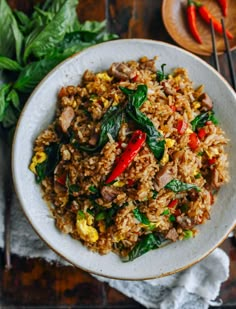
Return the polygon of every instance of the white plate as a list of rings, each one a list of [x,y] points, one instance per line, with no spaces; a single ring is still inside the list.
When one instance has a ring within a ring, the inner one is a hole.
[[[235,116],[236,112],[236,96],[233,90],[217,72],[198,57],[177,47],[161,42],[135,39],[106,42],[88,49],[68,59],[53,70],[47,76],[34,91],[28,101],[21,115],[14,138],[12,162],[15,187],[24,212],[35,230],[44,241],[57,253],[73,264],[87,271],[108,277],[137,280],[158,277],[176,272],[190,266],[206,256],[221,243],[236,223],[235,195],[236,191],[236,166],[235,162],[236,146],[235,140],[236,136]],[[55,226],[47,206],[42,198],[39,185],[35,183],[34,175],[28,169],[32,154],[33,142],[38,135],[51,122],[54,116],[58,91],[62,86],[78,84],[84,71],[88,69],[95,71],[107,70],[112,62],[117,62],[129,60],[137,60],[142,56],[153,57],[158,55],[157,68],[163,63],[167,63],[166,70],[170,71],[177,67],[185,67],[196,86],[204,84],[206,90],[214,101],[215,111],[221,125],[231,140],[229,148],[230,167],[231,181],[220,190],[217,201],[212,210],[211,219],[204,225],[200,227],[200,233],[196,238],[174,243],[160,249],[154,250],[131,262],[123,263],[118,256],[112,253],[104,256],[89,251],[78,241],[73,239],[68,235],[62,234]]]

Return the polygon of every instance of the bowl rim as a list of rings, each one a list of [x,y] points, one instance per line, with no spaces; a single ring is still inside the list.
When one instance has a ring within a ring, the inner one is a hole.
[[[66,59],[60,63],[49,72],[39,83],[34,89],[28,98],[23,108],[17,123],[14,135],[11,152],[11,165],[13,181],[14,188],[19,201],[20,206],[25,216],[33,229],[42,241],[54,252],[68,262],[73,265],[89,273],[90,273],[107,278],[113,279],[134,281],[154,279],[163,277],[171,275],[188,268],[199,262],[209,255],[213,251],[227,238],[229,233],[235,228],[236,224],[236,217],[234,223],[230,227],[220,239],[217,244],[199,258],[196,259],[183,267],[175,269],[172,271],[146,277],[141,276],[137,278],[123,277],[109,275],[100,273],[95,271],[91,271],[90,269],[80,265],[73,262],[63,254],[56,249],[46,240],[44,238],[36,228],[27,213],[23,202],[21,196],[17,183],[15,174],[16,166],[15,154],[16,150],[17,134],[19,128],[25,112],[30,104],[32,98],[44,82],[56,71],[63,66],[72,59],[75,58],[82,53],[86,53],[87,50],[96,49],[98,46],[108,44],[119,44],[123,42],[127,42],[150,43],[157,43],[169,47],[173,48],[183,53],[185,53],[201,62],[209,69],[213,71],[221,80],[225,84],[228,89],[234,96],[236,101],[236,95],[233,89],[226,79],[221,75],[212,67],[198,56],[183,48],[172,44],[161,41],[148,39],[140,39],[132,38],[130,39],[119,39],[111,41],[100,43],[93,46],[87,48],[80,52],[74,54]]]

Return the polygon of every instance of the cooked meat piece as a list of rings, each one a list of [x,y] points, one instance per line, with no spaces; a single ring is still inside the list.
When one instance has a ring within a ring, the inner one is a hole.
[[[148,69],[153,72],[156,73],[156,69],[155,60],[153,59],[148,59],[148,60],[143,62],[143,63],[140,64],[140,67],[143,69]]]
[[[190,229],[194,226],[194,222],[192,222],[192,221],[189,217],[185,216],[177,216],[176,220],[183,229]]]
[[[87,82],[94,81],[96,76],[92,71],[88,70],[86,70],[83,76],[83,80]]]
[[[120,80],[124,80],[131,79],[136,75],[136,72],[133,68],[133,70],[125,64],[123,63],[113,63],[110,68],[109,73],[110,74]]]
[[[59,123],[61,127],[63,132],[66,133],[71,124],[72,121],[75,115],[73,108],[69,106],[65,107],[61,114],[61,116],[59,118]]]
[[[175,174],[174,167],[169,165],[165,165],[156,175],[155,180],[156,178],[157,185],[160,191],[160,189],[161,189],[175,177]]]
[[[213,107],[213,103],[211,99],[207,93],[203,93],[203,95],[202,93],[198,99],[201,103],[202,108],[201,109],[205,111],[211,110]]]
[[[95,134],[91,135],[91,136],[88,142],[90,144],[88,145],[95,146],[97,144],[98,138],[99,137],[98,134]]]
[[[177,241],[178,237],[178,234],[175,228],[173,228],[169,230],[165,237],[168,239],[172,240],[173,242]]]
[[[120,191],[112,187],[108,186],[103,186],[101,190],[101,194],[104,200],[108,202],[110,202],[114,200],[120,193]]]
[[[196,201],[198,199],[199,195],[199,193],[194,189],[188,191],[188,196],[191,201]]]
[[[219,172],[215,167],[211,172],[211,176],[210,187],[214,189],[218,189],[222,186],[223,182],[223,180]]]
[[[160,84],[163,86],[163,89],[166,95],[174,95],[176,94],[176,90],[174,89],[173,88],[171,85],[169,85],[168,81],[164,81]]]

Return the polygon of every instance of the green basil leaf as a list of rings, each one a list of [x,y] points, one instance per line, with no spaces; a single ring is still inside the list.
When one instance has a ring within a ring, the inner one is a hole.
[[[19,63],[21,63],[21,53],[24,39],[23,36],[18,27],[18,25],[13,15],[12,14],[12,18],[11,31],[12,29],[13,36],[15,40],[15,46],[16,58]]]
[[[218,124],[218,122],[215,117],[214,115],[214,111],[208,111],[203,113],[202,113],[195,117],[191,122],[192,127],[193,131],[196,131],[197,129],[202,127],[205,126],[205,125],[207,121],[211,121],[216,124]]]
[[[103,117],[101,124],[101,128],[100,133],[99,140],[96,146],[92,148],[92,147],[87,146],[83,145],[75,145],[78,149],[89,152],[93,152],[98,150],[102,148],[108,141],[108,138],[107,133],[111,134],[112,138],[116,139],[123,119],[122,110],[117,106],[113,106],[108,109],[108,110]]]
[[[7,95],[9,94],[10,88],[11,87],[10,84],[3,84],[1,85],[0,86],[0,122],[3,121],[4,117],[5,117],[5,113],[9,105],[9,101],[7,99]]]
[[[10,128],[16,125],[18,117],[19,117],[19,112],[16,111],[12,105],[9,105],[6,109],[3,120],[2,119],[2,124],[4,128]]]
[[[2,56],[11,57],[13,56],[15,49],[15,40],[11,30],[11,28],[13,16],[11,9],[8,5],[6,1],[7,0],[1,0],[0,3],[0,49],[0,53]]]
[[[29,17],[23,12],[21,11],[16,10],[13,12],[16,19],[18,23],[19,28],[23,34],[26,34],[27,33],[26,29],[27,31],[28,25],[29,25],[31,21]]]
[[[45,26],[41,32],[27,45],[24,54],[24,62],[28,59],[29,55],[33,54],[34,56],[39,58],[49,53],[64,37],[68,29],[72,22],[71,18],[71,14],[75,11],[78,1],[76,0],[66,0],[63,4],[58,11],[51,22]]]
[[[139,128],[147,134],[147,143],[149,147],[153,153],[156,159],[160,160],[164,154],[165,146],[165,141],[162,137],[161,133],[157,130],[151,120],[143,113],[139,109],[145,101],[147,97],[147,85],[138,85],[137,90],[127,89],[129,88],[120,87],[123,93],[125,93],[128,97],[128,103],[125,110],[128,115],[137,124]]]
[[[136,90],[129,89],[121,86],[120,87],[120,88],[124,94],[125,93],[128,96],[129,106],[132,106],[132,108],[140,108],[147,98],[147,86],[142,84],[140,86],[139,84]]]
[[[128,257],[123,260],[125,262],[132,261],[137,258],[151,250],[158,248],[161,244],[161,238],[157,235],[151,234],[147,234],[135,245],[133,249],[129,252]]]
[[[140,222],[146,225],[150,225],[150,222],[148,218],[147,218],[145,214],[141,213],[138,208],[135,208],[133,211],[133,213],[136,219]]]
[[[16,89],[24,93],[30,93],[36,86],[46,75],[52,69],[63,60],[64,60],[64,56],[62,55],[58,55],[57,57],[47,58],[45,58],[36,62],[32,62],[26,66],[24,67],[14,85],[14,89]]]
[[[157,81],[160,82],[163,80],[167,79],[168,78],[168,74],[166,74],[165,75],[164,68],[166,65],[167,64],[162,64],[161,66],[161,70],[158,70],[156,74],[157,74]]]
[[[147,143],[149,147],[153,153],[156,159],[159,160],[163,157],[165,149],[165,140],[163,139],[159,139],[156,137],[149,137],[148,135],[147,139]]]
[[[1,56],[0,57],[0,70],[3,69],[11,71],[16,71],[16,72],[21,70],[22,68],[19,64],[19,63],[7,57]]]
[[[200,190],[201,189],[197,186],[193,184],[183,183],[185,182],[180,181],[177,179],[172,179],[165,187],[165,188],[170,190],[176,193],[188,190],[194,189],[199,192]]]
[[[11,104],[15,107],[13,108],[16,108],[19,112],[21,108],[20,107],[20,99],[18,94],[13,88],[9,93],[7,97],[7,100],[11,102],[13,103]]]
[[[44,162],[37,164],[35,168],[37,173],[36,180],[39,183],[48,176],[52,175],[55,169],[55,168],[59,162],[60,158],[60,144],[54,143],[52,143],[44,149],[47,155],[47,159]]]

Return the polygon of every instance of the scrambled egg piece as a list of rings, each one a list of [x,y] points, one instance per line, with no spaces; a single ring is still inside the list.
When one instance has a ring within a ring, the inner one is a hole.
[[[193,104],[193,108],[195,109],[199,109],[201,106],[200,102],[196,101],[194,101]]]
[[[44,162],[47,158],[47,154],[44,152],[36,152],[32,159],[31,163],[29,167],[30,170],[35,174],[37,174],[36,167],[39,164]]]
[[[114,77],[110,77],[106,72],[102,72],[95,75],[98,77],[98,78],[103,80],[106,81],[110,82],[113,78]]]
[[[165,140],[166,142],[165,147],[165,151],[163,156],[160,162],[163,166],[164,165],[169,161],[169,154],[167,153],[168,149],[169,148],[173,147],[175,143],[175,140],[174,139],[166,138]]]
[[[93,227],[88,224],[93,224],[93,220],[91,215],[86,218],[84,214],[84,217],[81,216],[81,215],[77,215],[76,225],[77,231],[79,235],[83,240],[93,243],[97,241],[99,237],[98,235],[98,231]]]
[[[113,186],[118,187],[123,187],[125,184],[125,182],[119,181],[115,181],[117,182],[113,183]]]

